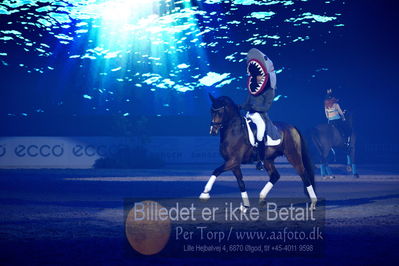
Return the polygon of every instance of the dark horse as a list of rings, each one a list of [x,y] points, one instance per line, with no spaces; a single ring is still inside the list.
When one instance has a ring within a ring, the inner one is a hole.
[[[312,139],[315,146],[320,156],[321,162],[320,171],[321,169],[321,176],[328,178],[335,178],[330,167],[328,165],[328,156],[331,150],[335,153],[334,148],[341,148],[345,150],[347,159],[347,171],[352,173],[355,178],[359,178],[359,174],[357,172],[357,168],[355,162],[355,156],[356,136],[355,132],[351,129],[351,139],[349,147],[346,147],[346,141],[338,129],[334,126],[330,124],[320,124],[315,127],[312,131]],[[347,118],[346,122],[348,127],[352,129],[352,115],[347,113],[346,118]]]
[[[224,96],[217,98],[210,96],[212,102],[211,113],[212,119],[210,131],[210,135],[217,135],[220,129],[220,152],[225,162],[219,167],[214,170],[199,199],[206,200],[210,198],[209,194],[216,179],[219,175],[226,171],[231,170],[236,178],[240,189],[243,202],[241,206],[241,211],[246,211],[250,204],[243,179],[240,165],[253,162],[254,148],[250,143],[248,139],[248,133],[244,119],[240,114],[238,106],[228,97]],[[293,126],[281,123],[275,123],[280,131],[283,139],[279,145],[271,147],[266,147],[262,158],[265,168],[269,175],[270,179],[260,193],[259,199],[260,204],[264,204],[267,195],[273,186],[279,180],[280,175],[276,169],[274,163],[275,158],[282,155],[286,156],[288,160],[294,167],[302,179],[305,189],[305,193],[311,198],[311,210],[315,209],[317,198],[313,188],[314,186],[314,176],[312,164],[307,153],[303,138],[298,130]]]

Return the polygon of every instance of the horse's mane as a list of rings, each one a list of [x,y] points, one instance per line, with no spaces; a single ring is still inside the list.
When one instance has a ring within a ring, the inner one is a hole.
[[[239,113],[239,109],[238,107],[230,97],[226,96],[220,96],[222,97],[218,97],[215,102],[215,106],[213,107],[218,108],[223,106],[227,106],[229,107],[235,112]]]
[[[237,106],[231,98],[227,96],[221,96],[215,100],[221,104],[219,105],[228,105],[237,107]]]

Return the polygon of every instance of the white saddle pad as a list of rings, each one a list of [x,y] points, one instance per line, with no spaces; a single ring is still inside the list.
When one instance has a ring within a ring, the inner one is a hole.
[[[250,126],[250,124],[251,120],[248,118],[244,118],[246,122],[248,133],[249,141],[252,146],[255,147],[257,146],[257,144],[255,140],[255,136]],[[281,143],[281,139],[275,140],[271,139],[270,136],[269,136],[265,134],[267,139],[267,140],[265,143],[266,146],[276,146],[280,144]]]

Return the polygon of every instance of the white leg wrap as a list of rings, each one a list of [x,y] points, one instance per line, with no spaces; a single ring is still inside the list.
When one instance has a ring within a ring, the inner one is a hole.
[[[247,192],[241,192],[241,196],[243,201],[243,203],[245,207],[249,207],[250,205],[250,204]]]
[[[212,190],[212,187],[216,180],[216,176],[212,175],[209,179],[205,186],[204,193],[210,193],[208,192]]]
[[[264,187],[260,193],[260,198],[262,199],[266,198],[267,194],[269,193],[273,186],[274,185],[270,182],[268,182]]]
[[[208,200],[210,197],[209,193],[211,190],[213,185],[216,180],[216,176],[214,175],[212,175],[209,179],[204,189],[204,192],[200,194],[200,197],[198,197],[202,200]]]
[[[209,179],[204,189],[204,193],[209,193],[211,190],[213,185],[216,180],[216,176],[214,175],[212,175]]]
[[[308,192],[312,202],[316,202],[317,200],[317,198],[313,188],[311,184],[310,186],[306,187],[306,188]]]

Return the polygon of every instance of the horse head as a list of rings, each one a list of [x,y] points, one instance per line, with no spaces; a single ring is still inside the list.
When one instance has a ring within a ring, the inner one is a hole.
[[[209,96],[212,102],[211,109],[211,118],[212,118],[210,126],[210,135],[217,135],[220,129],[227,125],[230,120],[236,116],[239,116],[239,110],[237,105],[227,96],[223,96],[216,98],[209,93]]]

